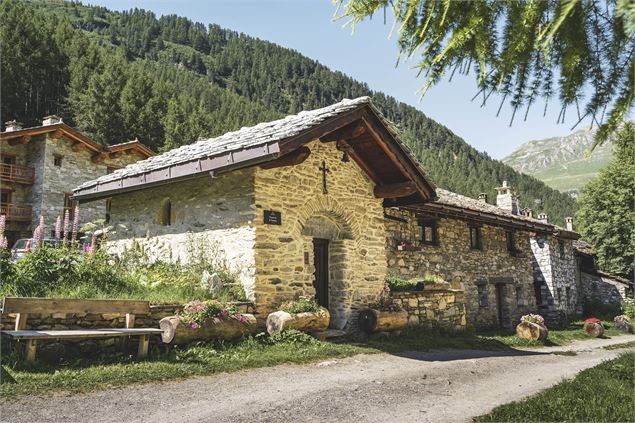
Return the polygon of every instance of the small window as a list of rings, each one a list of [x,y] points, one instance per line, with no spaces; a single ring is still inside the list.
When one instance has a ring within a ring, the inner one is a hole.
[[[58,167],[61,167],[62,165],[63,156],[62,155],[54,154],[54,165]]]
[[[171,202],[169,198],[164,198],[161,202],[159,212],[157,218],[157,224],[164,226],[171,226],[171,216],[172,212],[171,207]]]
[[[469,230],[470,232],[470,245],[471,249],[478,249],[478,250],[482,249],[481,235],[481,231],[479,227],[474,226],[470,226]]]
[[[12,203],[12,191],[7,189],[2,189],[0,192],[0,204],[6,205]]]
[[[536,305],[542,305],[543,303],[542,288],[543,284],[542,281],[534,281],[534,290],[536,302]]]
[[[487,285],[485,284],[479,284],[478,286],[477,284],[479,306],[482,307],[486,307],[488,306],[488,302]]]
[[[514,235],[514,231],[508,230],[510,231],[506,231],[506,240],[507,250],[511,257],[512,256],[516,256],[518,251],[517,251],[515,243]]]
[[[4,154],[0,156],[2,164],[9,165],[15,165],[16,163],[16,157],[13,155],[8,155]]]
[[[515,290],[516,298],[516,304],[518,305],[522,305],[523,301],[523,298],[522,287],[517,286]]]
[[[106,201],[106,205],[105,222],[108,223],[110,222],[111,214],[111,198],[107,198]]]
[[[566,301],[567,306],[573,303],[571,296],[571,289],[570,287],[566,287],[565,289],[566,295],[565,301]]]
[[[562,288],[557,288],[557,298],[558,304],[561,304],[562,302]]]
[[[565,246],[564,241],[560,240],[558,242],[559,253],[560,259],[564,259],[565,257]]]
[[[418,220],[418,238],[423,245],[437,245],[437,222],[434,220]]]

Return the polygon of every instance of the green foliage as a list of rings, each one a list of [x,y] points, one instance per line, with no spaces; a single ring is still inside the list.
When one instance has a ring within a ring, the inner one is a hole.
[[[579,223],[579,227],[583,238],[593,244],[598,260],[599,267],[605,271],[631,277],[634,269],[635,241],[635,165],[635,125],[631,122],[626,122],[614,141],[615,145],[614,157],[607,167],[602,170],[599,175],[588,183],[579,198],[580,208],[576,216]]]
[[[576,202],[567,196],[549,188],[537,179],[521,174],[471,147],[460,138],[416,109],[380,92],[373,92],[366,85],[328,68],[292,50],[212,25],[207,26],[173,15],[157,18],[153,13],[138,9],[122,12],[112,12],[102,7],[85,6],[75,2],[49,1],[24,3],[10,0],[0,3],[0,17],[8,36],[1,39],[2,50],[10,54],[2,62],[2,115],[8,119],[14,117],[29,125],[37,125],[45,110],[63,114],[65,121],[105,144],[112,144],[136,138],[159,152],[193,142],[202,137],[210,137],[303,110],[326,106],[342,99],[370,95],[384,114],[399,125],[405,140],[426,171],[439,186],[473,198],[483,191],[495,198],[494,188],[507,179],[528,202],[541,197],[544,209],[553,222],[564,224],[564,217],[573,215]],[[30,45],[43,46],[36,50],[46,55],[45,61],[29,56]],[[54,76],[55,85],[38,79],[43,69]],[[57,94],[29,95],[46,89]],[[38,43],[28,44],[23,41],[34,37]]]
[[[565,381],[536,395],[521,401],[517,401],[497,407],[489,414],[475,418],[474,421],[510,422],[549,421],[627,422],[635,419],[633,403],[635,353],[630,352],[623,354],[616,359],[604,362],[592,368],[584,370],[577,375],[574,379]]]
[[[307,312],[315,312],[319,311],[323,308],[312,298],[301,297],[297,300],[293,300],[284,302],[280,305],[279,309],[286,312],[290,314],[295,314]]]
[[[599,297],[595,297],[587,298],[585,297],[583,301],[583,314],[586,318],[592,316],[597,317],[611,321],[617,315],[621,314],[621,307],[619,303],[613,303],[605,304]]]
[[[635,319],[635,301],[631,298],[627,298],[621,302],[621,312],[632,320]]]
[[[595,122],[603,120],[606,108],[610,108],[606,120],[600,127],[596,140],[603,143],[610,132],[615,131],[632,108],[635,98],[635,8],[625,0],[603,2],[570,0],[514,1],[363,0],[337,0],[340,6],[344,4],[342,17],[346,17],[354,25],[375,14],[391,9],[399,36],[400,59],[408,59],[417,54],[421,56],[417,67],[427,76],[422,93],[445,76],[458,72],[465,75],[474,74],[479,90],[475,98],[482,95],[482,105],[494,92],[502,96],[499,112],[507,98],[512,109],[512,123],[517,112],[525,108],[525,117],[538,95],[550,100],[556,95],[561,105],[557,119],[563,122],[567,108],[575,107],[579,121],[587,118]]]
[[[416,287],[417,283],[413,281],[402,279],[397,276],[393,275],[388,275],[387,279],[389,286],[391,292],[401,292],[414,291]]]
[[[283,331],[277,332],[269,337],[269,341],[274,344],[280,344],[293,346],[304,345],[317,345],[320,341],[310,335],[298,330],[293,329],[289,329]]]

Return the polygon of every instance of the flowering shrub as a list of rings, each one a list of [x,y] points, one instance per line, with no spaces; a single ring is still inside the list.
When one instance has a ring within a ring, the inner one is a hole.
[[[243,323],[248,321],[247,317],[238,312],[234,306],[224,304],[216,300],[205,301],[195,300],[185,305],[178,317],[185,323],[191,326],[191,328],[196,329],[207,320],[215,317],[221,319],[228,319],[233,318],[238,320]]]
[[[543,326],[544,326],[544,319],[541,315],[537,314],[526,314],[528,315],[523,315],[520,320],[522,322],[527,322],[537,324]]]
[[[315,300],[305,297],[301,297],[297,300],[287,301],[282,303],[279,308],[279,310],[284,311],[290,314],[296,314],[306,312],[319,312],[322,308]]]
[[[602,324],[600,319],[594,317],[590,317],[584,321],[584,325],[591,324],[597,324],[601,325]]]

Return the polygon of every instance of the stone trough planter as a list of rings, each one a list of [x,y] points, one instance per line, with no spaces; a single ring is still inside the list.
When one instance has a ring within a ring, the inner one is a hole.
[[[591,336],[597,338],[603,336],[605,330],[602,324],[600,323],[590,322],[588,322],[584,324],[584,330]]]
[[[545,326],[535,323],[523,321],[517,325],[516,329],[516,333],[518,337],[522,339],[542,341],[546,340],[548,336],[548,330]]]
[[[305,312],[293,314],[283,311],[277,311],[268,315],[266,322],[267,331],[270,335],[288,329],[294,329],[305,332],[320,332],[324,331],[328,328],[330,321],[330,314],[328,310],[324,308],[316,312]]]
[[[375,309],[367,309],[360,311],[358,319],[358,325],[361,330],[366,333],[388,332],[399,331],[406,327],[408,323],[408,313],[405,311],[383,311]]]
[[[209,319],[203,323],[197,328],[192,328],[191,325],[185,323],[177,316],[172,316],[166,317],[160,320],[159,325],[163,331],[162,340],[165,343],[177,345],[187,344],[196,341],[205,341],[217,339],[227,340],[239,338],[245,335],[256,333],[257,327],[257,322],[255,317],[251,314],[242,314],[244,321],[239,320],[235,318],[220,318],[216,317]]]
[[[627,333],[633,333],[633,327],[629,318],[625,315],[619,315],[614,318],[614,323],[616,328],[622,332]]]

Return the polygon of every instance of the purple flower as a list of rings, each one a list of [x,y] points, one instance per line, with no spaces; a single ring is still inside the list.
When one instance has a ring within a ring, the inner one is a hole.
[[[65,245],[68,238],[69,222],[70,218],[69,210],[65,210],[64,216],[63,233],[63,240],[64,245]]]
[[[74,214],[72,228],[72,241],[75,242],[77,238],[77,234],[79,229],[79,224],[80,220],[79,215],[79,206],[77,205],[74,210]]]
[[[192,322],[191,327],[193,329],[197,329],[201,326],[198,323],[194,322]]]
[[[55,225],[55,241],[58,242],[59,242],[61,238],[62,228],[62,223],[61,218],[62,217],[58,216]]]

